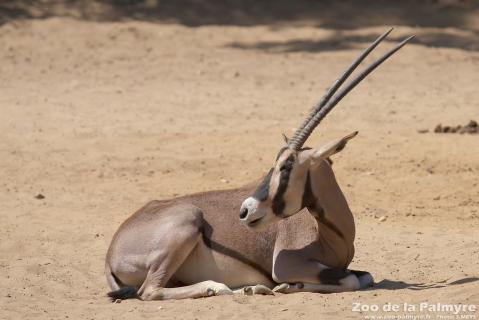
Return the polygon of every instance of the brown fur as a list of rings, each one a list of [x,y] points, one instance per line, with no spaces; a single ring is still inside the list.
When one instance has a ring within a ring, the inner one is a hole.
[[[257,183],[231,190],[211,191],[163,201],[152,201],[135,213],[123,223],[115,234],[107,254],[106,263],[107,278],[112,289],[128,286],[136,288],[140,298],[147,300],[157,299],[195,297],[228,293],[232,291],[223,286],[248,286],[256,283],[271,287],[274,282],[304,282],[304,286],[283,286],[279,290],[285,292],[308,290],[335,292],[358,289],[359,285],[357,278],[346,270],[354,255],[354,241],[355,233],[354,220],[344,196],[337,183],[329,161],[322,159],[309,168],[314,203],[287,218],[268,225],[263,229],[248,228],[238,217],[242,201],[253,193]],[[341,269],[344,275],[353,277],[345,283],[340,283],[336,278],[321,284],[321,278],[329,274],[339,275]],[[284,194],[292,200],[298,192],[301,201],[304,187],[295,191],[304,181],[290,182],[293,187]],[[306,179],[305,169],[295,168],[291,179]],[[304,150],[297,157],[316,155],[316,150]],[[172,283],[190,285],[173,290],[166,287]],[[328,158],[334,149],[334,144],[325,149]]]

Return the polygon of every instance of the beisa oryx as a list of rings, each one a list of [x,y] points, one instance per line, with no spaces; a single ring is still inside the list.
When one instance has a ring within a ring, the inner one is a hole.
[[[113,299],[137,298],[147,300],[194,298],[242,292],[248,294],[271,294],[275,292],[287,293],[304,291],[328,293],[358,290],[373,285],[373,277],[367,272],[347,269],[354,255],[355,224],[353,216],[343,194],[336,181],[329,158],[344,148],[346,144],[357,132],[331,142],[317,149],[302,147],[314,129],[333,107],[364,78],[409,41],[412,37],[407,38],[366,68],[342,88],[343,83],[367,55],[390,33],[392,28],[369,46],[337,80],[279,152],[272,167],[259,184],[253,183],[237,189],[205,192],[167,200],[150,202],[127,219],[114,235],[106,257],[106,278],[112,290],[108,295]]]

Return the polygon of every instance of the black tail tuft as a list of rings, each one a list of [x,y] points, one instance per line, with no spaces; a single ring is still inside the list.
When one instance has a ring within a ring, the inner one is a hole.
[[[133,298],[138,298],[137,290],[133,287],[123,287],[118,290],[110,292],[106,295],[113,301],[115,301],[119,299],[123,300]]]

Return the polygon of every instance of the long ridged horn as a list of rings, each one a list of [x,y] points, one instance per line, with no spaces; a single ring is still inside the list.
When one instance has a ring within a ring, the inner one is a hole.
[[[288,147],[295,150],[299,150],[315,128],[321,121],[337,104],[345,96],[358,84],[376,68],[401,48],[415,36],[409,37],[387,52],[377,60],[370,65],[365,69],[342,89],[341,89],[339,93],[333,97],[334,94],[354,70],[364,59],[392,30],[391,28],[372,43],[348,68],[335,82],[333,85],[322,98],[318,104],[313,108],[311,112],[300,127],[296,131],[293,137],[289,142]]]
[[[393,27],[379,37],[367,48],[361,53],[358,57],[341,75],[333,84],[327,91],[320,100],[311,110],[308,116],[304,119],[303,123],[299,126],[290,140],[290,141],[294,141],[298,136],[304,128],[311,120],[314,116],[330,99],[333,95],[344,82],[359,65],[369,54],[393,29]]]

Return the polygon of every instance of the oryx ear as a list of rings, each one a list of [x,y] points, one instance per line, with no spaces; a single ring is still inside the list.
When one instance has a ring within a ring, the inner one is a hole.
[[[343,150],[349,140],[355,137],[358,133],[358,131],[356,131],[342,138],[334,140],[321,147],[312,155],[313,159],[318,160],[324,159],[329,157]]]

